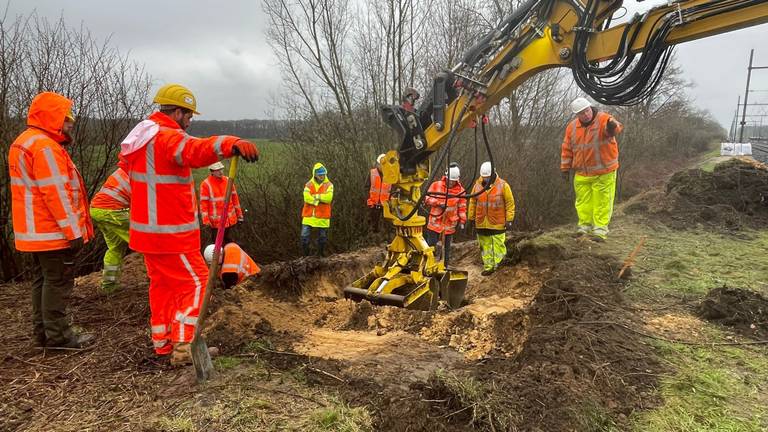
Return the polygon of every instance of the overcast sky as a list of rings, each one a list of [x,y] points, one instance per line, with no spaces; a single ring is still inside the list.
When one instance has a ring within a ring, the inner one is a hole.
[[[85,25],[97,39],[110,37],[113,44],[123,52],[129,52],[132,59],[145,64],[147,72],[155,79],[155,88],[170,82],[179,82],[190,88],[197,96],[201,119],[269,118],[275,116],[269,105],[270,97],[278,95],[280,80],[278,68],[264,37],[266,22],[259,0],[230,0],[215,2],[195,0],[129,1],[91,0],[10,0],[9,17],[37,10],[38,14],[52,20],[62,17],[72,26]],[[687,78],[697,85],[690,91],[697,105],[710,111],[726,127],[730,124],[736,107],[737,95],[744,95],[749,49],[755,48],[756,65],[768,67],[768,24],[680,45],[677,49],[677,58]],[[750,101],[768,103],[768,69],[753,71],[753,89],[766,91],[751,93]],[[625,4],[631,11],[647,9],[660,1],[637,3],[627,0]]]

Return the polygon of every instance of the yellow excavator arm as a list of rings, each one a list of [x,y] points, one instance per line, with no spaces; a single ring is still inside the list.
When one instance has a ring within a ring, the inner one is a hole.
[[[388,152],[381,164],[384,182],[392,184],[390,199],[383,209],[384,217],[395,225],[396,236],[389,246],[386,260],[343,291],[348,298],[417,309],[434,309],[441,298],[451,307],[461,306],[467,283],[467,272],[447,268],[434,255],[434,249],[426,244],[421,233],[426,219],[417,213],[422,200],[422,184],[430,178],[430,156],[454,140],[457,133],[501,101],[532,75],[549,68],[570,67],[578,86],[596,101],[607,105],[629,105],[639,103],[651,93],[661,78],[673,45],[684,42],[768,22],[768,0],[694,0],[672,1],[634,16],[625,24],[611,26],[611,17],[622,5],[622,0],[526,0],[466,52],[458,64],[436,76],[431,89],[417,110],[409,111],[399,106],[382,107],[383,120],[396,130],[400,138],[399,149]]]

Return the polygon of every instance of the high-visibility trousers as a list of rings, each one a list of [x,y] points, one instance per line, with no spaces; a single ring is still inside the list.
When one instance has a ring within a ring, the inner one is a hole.
[[[616,171],[605,174],[596,176],[583,176],[578,174],[574,175],[574,186],[576,198],[575,205],[578,216],[578,231],[586,233],[591,233],[605,239],[608,233],[608,226],[612,217],[616,186]]]
[[[506,255],[507,252],[505,244],[506,235],[503,232],[498,234],[486,235],[477,235],[478,240],[481,250],[481,254],[484,270],[494,270]]]
[[[112,210],[95,208],[90,208],[90,214],[94,224],[103,234],[108,249],[105,254],[103,260],[103,267],[101,288],[105,292],[110,293],[115,291],[119,284],[119,280],[124,257],[128,249],[129,235],[129,209]]]
[[[208,275],[208,269],[199,250],[181,254],[143,254],[150,283],[149,288],[150,320],[152,341],[156,353],[160,355],[169,354],[175,345],[184,342],[188,343],[192,341],[204,293]]]

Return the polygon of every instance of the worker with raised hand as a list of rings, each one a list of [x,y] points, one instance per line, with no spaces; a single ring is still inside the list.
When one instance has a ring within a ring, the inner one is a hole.
[[[220,261],[219,275],[225,289],[230,289],[241,282],[248,277],[259,274],[261,270],[254,260],[234,242],[229,242],[224,245],[221,252]],[[214,246],[213,244],[206,246],[203,255],[209,267],[213,260]]]
[[[320,161],[314,165],[311,178],[305,185],[303,193],[304,204],[302,210],[301,248],[304,256],[310,255],[310,242],[311,232],[314,230],[318,232],[318,243],[317,256],[323,256],[326,243],[327,243],[327,231],[330,226],[331,210],[331,203],[333,199],[333,185],[327,177],[327,168]]]
[[[44,92],[35,96],[30,105],[27,118],[27,127],[10,146],[8,157],[11,194],[12,220],[15,246],[18,251],[30,253],[32,257],[32,314],[33,334],[37,345],[41,347],[82,348],[93,341],[93,335],[83,334],[72,327],[66,313],[66,300],[73,288],[75,272],[74,261],[81,248],[93,238],[93,226],[88,212],[87,191],[83,180],[65,148],[73,142],[71,134],[74,126],[73,101],[54,92]]]
[[[576,118],[571,121],[566,129],[561,151],[561,173],[564,180],[568,182],[570,170],[576,171],[573,181],[576,196],[575,205],[578,217],[577,237],[588,235],[593,241],[602,242],[607,238],[609,224],[612,216],[616,185],[616,173],[619,167],[619,154],[616,136],[622,132],[623,126],[610,114],[599,111],[585,98],[579,96],[571,104],[571,109]]]
[[[451,163],[444,176],[439,180],[431,184],[424,201],[429,208],[428,222],[424,234],[424,238],[429,245],[434,247],[444,234],[443,255],[443,261],[446,267],[449,263],[451,239],[457,228],[464,230],[467,219],[467,200],[463,196],[467,194],[460,180],[460,169],[457,163]]]
[[[104,293],[109,294],[115,292],[118,286],[124,257],[128,249],[129,235],[129,212],[131,196],[131,189],[128,175],[123,169],[118,167],[110,176],[98,192],[93,197],[90,208],[90,214],[94,224],[103,234],[107,248],[103,258],[103,265],[101,289]]]
[[[373,232],[378,232],[382,213],[382,206],[389,200],[391,185],[383,182],[381,167],[381,163],[386,154],[380,154],[376,160],[375,166],[371,169],[366,182],[366,189],[368,193],[367,203],[369,219],[369,224]]]
[[[225,165],[218,161],[209,166],[210,175],[200,184],[200,210],[202,218],[202,222],[209,230],[209,240],[214,241],[218,227],[222,216],[226,189],[228,177],[223,174]],[[243,212],[240,205],[240,200],[234,184],[233,184],[230,204],[228,214],[225,220],[225,231],[224,238],[226,243],[232,241],[232,235],[231,228],[237,224],[243,222]]]
[[[480,167],[480,177],[476,181],[470,194],[474,196],[469,200],[468,219],[474,223],[483,262],[483,270],[481,274],[485,276],[493,273],[506,255],[506,229],[511,228],[515,213],[515,201],[509,184],[498,176],[496,172],[492,170],[492,165],[490,161],[486,161]]]
[[[239,155],[249,162],[258,161],[259,152],[254,144],[234,136],[193,137],[185,132],[197,111],[196,99],[190,90],[178,84],[169,84],[160,88],[152,101],[159,104],[159,109],[137,125],[122,142],[121,165],[129,175],[132,194],[130,213],[129,248],[143,254],[150,283],[149,290],[151,334],[155,352],[159,355],[171,355],[171,364],[187,364],[191,361],[189,344],[193,337],[206,283],[208,270],[201,254],[200,237],[194,182],[191,169],[207,166],[221,159]]]

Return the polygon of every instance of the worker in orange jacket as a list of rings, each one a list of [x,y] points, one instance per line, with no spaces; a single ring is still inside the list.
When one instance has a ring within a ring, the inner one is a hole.
[[[391,185],[384,183],[382,178],[381,163],[385,156],[383,153],[377,157],[375,166],[371,169],[366,182],[366,188],[368,192],[367,205],[369,212],[369,223],[373,232],[378,232],[382,214],[382,206],[389,200]]]
[[[429,207],[429,213],[427,225],[424,234],[425,241],[431,246],[435,246],[443,235],[445,240],[443,246],[443,261],[447,268],[449,262],[451,239],[457,228],[464,230],[467,219],[467,199],[460,196],[466,195],[466,191],[460,181],[460,169],[457,163],[452,163],[444,176],[429,187],[424,203]]]
[[[80,348],[93,341],[93,335],[81,334],[72,327],[66,314],[66,299],[73,288],[75,272],[74,261],[77,253],[93,236],[93,227],[88,211],[87,192],[82,178],[65,148],[72,143],[71,133],[74,123],[71,100],[52,92],[43,92],[34,97],[29,108],[26,130],[19,135],[9,149],[8,160],[11,188],[12,220],[15,246],[18,251],[31,253],[33,262],[31,271],[35,278],[32,283],[33,335],[38,346],[73,348]]]
[[[210,241],[215,241],[216,234],[222,216],[226,189],[228,177],[223,175],[224,169],[224,165],[218,161],[209,166],[210,175],[200,184],[200,210],[202,218],[202,223],[208,228]],[[225,221],[225,231],[224,238],[227,243],[232,241],[232,236],[231,229],[237,224],[243,222],[243,213],[235,185],[233,184],[230,204],[228,214]]]
[[[155,352],[159,355],[171,355],[171,364],[188,364],[191,360],[189,344],[193,337],[202,300],[208,271],[200,251],[200,235],[193,179],[191,169],[210,165],[218,159],[240,155],[247,161],[252,162],[258,160],[258,150],[254,144],[234,136],[215,136],[207,138],[197,138],[185,133],[196,110],[196,99],[188,89],[178,84],[170,84],[160,87],[153,101],[160,105],[158,110],[134,127],[121,144],[121,165],[129,175],[132,194],[130,213],[129,247],[143,254],[150,283],[149,290],[151,333]]]
[[[575,205],[578,216],[577,236],[589,235],[593,241],[602,242],[607,238],[609,224],[612,217],[616,186],[616,174],[619,167],[619,154],[616,136],[622,132],[623,126],[611,115],[597,110],[587,99],[580,97],[571,102],[571,108],[576,118],[571,121],[566,129],[561,151],[561,163],[560,167],[563,179],[568,182],[571,169],[575,171],[573,182],[576,196]]]
[[[222,249],[220,260],[221,266],[219,270],[220,278],[224,285],[224,289],[229,289],[240,283],[246,278],[260,273],[260,268],[253,259],[234,242],[230,242],[225,244]],[[212,243],[206,247],[203,254],[206,261],[209,265],[213,262],[214,246]]]
[[[91,202],[90,214],[94,224],[103,234],[107,248],[103,260],[103,266],[101,288],[103,292],[109,294],[114,292],[118,286],[124,257],[128,249],[129,233],[129,211],[131,195],[128,175],[123,169],[118,167],[110,176],[99,191],[95,194]]]

